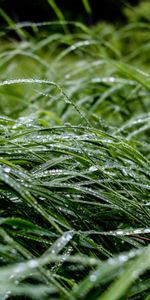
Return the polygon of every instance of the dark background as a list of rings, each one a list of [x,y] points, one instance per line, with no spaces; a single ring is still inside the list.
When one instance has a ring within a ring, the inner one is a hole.
[[[89,16],[85,9],[81,0],[57,0],[55,1],[65,16],[66,20],[79,20],[87,22],[85,23],[93,24],[100,20],[106,20],[111,22],[116,21],[124,20],[125,18],[122,12],[123,7],[129,4],[134,6],[140,2],[140,0],[93,0],[89,1],[92,9],[92,14]],[[54,12],[46,0],[0,0],[0,6],[15,22],[28,21],[35,21],[33,22],[42,21],[47,21],[56,20],[56,16]],[[2,17],[0,17],[0,23],[4,25],[4,21]]]

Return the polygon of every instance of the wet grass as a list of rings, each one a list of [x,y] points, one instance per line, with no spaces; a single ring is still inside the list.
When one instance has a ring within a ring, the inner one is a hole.
[[[150,119],[149,40],[149,23],[132,23],[122,28],[117,28],[111,25],[100,24],[91,29],[81,23],[62,22],[35,24],[9,24],[9,28],[1,32],[0,67],[0,112],[0,212],[1,218],[0,237],[1,241],[0,248],[0,299],[74,299],[108,300],[127,299],[134,300],[143,299],[148,300],[150,296],[149,268],[150,264],[150,212],[149,208],[150,172],[149,148]],[[8,38],[7,34],[10,30],[19,36],[19,40]]]

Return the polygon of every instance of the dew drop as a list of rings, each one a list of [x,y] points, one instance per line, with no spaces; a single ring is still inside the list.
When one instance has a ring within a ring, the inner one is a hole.
[[[4,169],[6,173],[8,173],[12,170],[8,167],[7,167]]]
[[[91,282],[95,282],[96,280],[96,275],[92,274],[91,276],[90,274],[90,280]]]
[[[28,265],[30,268],[34,268],[38,266],[38,262],[35,260],[30,260],[28,263]]]
[[[124,255],[120,255],[119,257],[119,261],[122,262],[126,262],[128,259],[128,257]]]
[[[89,169],[90,172],[93,172],[98,170],[96,166],[91,166]]]

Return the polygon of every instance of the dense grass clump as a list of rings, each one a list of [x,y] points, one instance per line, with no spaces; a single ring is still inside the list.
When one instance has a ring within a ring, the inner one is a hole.
[[[149,200],[150,180],[150,102],[149,31],[150,27],[149,23],[133,22],[119,29],[107,24],[101,24],[89,29],[84,24],[61,21],[53,23],[39,23],[9,24],[8,28],[1,32],[0,67],[0,189],[0,241],[0,299],[26,299],[111,300],[124,299],[137,300],[150,300],[150,281],[149,277],[150,257],[150,204]],[[6,37],[6,32],[10,31],[16,34],[19,40]]]

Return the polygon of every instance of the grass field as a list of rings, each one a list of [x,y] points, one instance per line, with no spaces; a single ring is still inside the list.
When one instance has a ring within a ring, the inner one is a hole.
[[[137,9],[137,13],[127,11],[129,18],[128,24],[123,26],[101,23],[90,28],[83,24],[76,22],[59,21],[35,24],[31,23],[15,24],[7,18],[8,27],[0,30],[0,189],[0,299],[105,300],[150,300],[150,294],[150,199],[149,195],[150,185],[150,45],[149,37],[150,27],[146,9]],[[139,18],[139,11],[143,13],[145,18]]]

